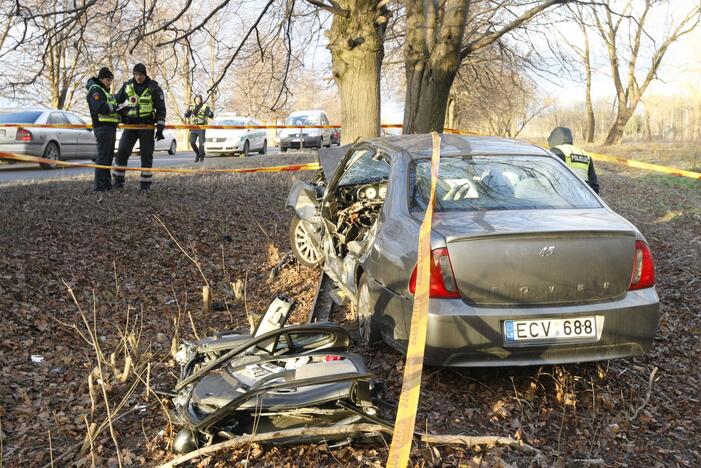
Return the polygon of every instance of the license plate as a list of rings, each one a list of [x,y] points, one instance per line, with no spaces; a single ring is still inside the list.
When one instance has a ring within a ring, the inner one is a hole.
[[[505,344],[521,344],[526,343],[530,344],[558,342],[563,341],[579,341],[584,342],[597,340],[597,321],[595,316],[563,319],[508,320],[504,321],[503,328]]]

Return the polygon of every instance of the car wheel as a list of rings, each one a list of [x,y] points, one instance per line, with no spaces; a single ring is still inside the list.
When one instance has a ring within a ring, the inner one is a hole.
[[[293,254],[300,263],[311,268],[318,265],[323,261],[322,256],[313,242],[309,233],[299,217],[294,215],[290,224],[289,239]]]
[[[324,147],[329,148],[332,146],[332,141],[331,136],[329,136],[327,144],[327,145]]]
[[[177,146],[176,140],[172,140],[167,154],[174,155],[176,154]]]
[[[266,154],[267,150],[267,140],[264,140],[263,145],[260,151],[259,150],[259,154]]]
[[[363,273],[359,282],[356,305],[358,328],[360,339],[364,344],[371,345],[381,340],[381,336],[374,315],[370,300],[370,290],[368,284],[366,275]]]
[[[282,145],[281,144],[279,148],[281,152],[287,152],[288,148]]]
[[[46,147],[43,154],[43,158],[53,160],[60,161],[60,149],[58,145],[54,142],[49,142]],[[54,164],[46,163],[40,163],[40,167],[43,169],[53,169],[56,167]]]
[[[242,154],[243,152],[243,157],[247,158],[250,154],[250,145],[248,139],[244,144]]]

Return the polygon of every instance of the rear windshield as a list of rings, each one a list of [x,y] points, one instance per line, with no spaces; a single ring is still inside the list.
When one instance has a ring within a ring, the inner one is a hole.
[[[439,178],[437,182],[435,211],[472,211],[495,210],[593,208],[600,208],[601,204],[580,179],[566,170],[558,161],[545,157],[511,156],[476,156],[461,158],[442,158],[440,163]],[[430,159],[421,159],[411,166],[410,172],[412,201],[411,206],[412,210],[425,210],[429,199],[431,178],[430,173]]]
[[[213,125],[223,125],[240,126],[244,126],[249,125],[249,122],[245,119],[224,119],[220,120],[213,121]]]
[[[26,111],[22,112],[7,113],[0,114],[0,123],[34,123],[42,113],[41,111]]]
[[[319,116],[313,115],[301,115],[297,116],[289,116],[286,122],[286,125],[296,125],[294,126],[301,125],[321,125],[321,121]]]

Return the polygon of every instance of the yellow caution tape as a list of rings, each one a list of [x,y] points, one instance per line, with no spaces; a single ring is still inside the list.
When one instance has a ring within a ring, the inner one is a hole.
[[[596,153],[588,153],[594,159],[667,174],[701,180],[701,173],[665,166],[642,162]],[[170,129],[204,130],[211,129],[297,129],[301,130],[305,128],[322,129],[328,128],[335,129],[341,128],[341,125],[306,125],[302,127],[296,126],[271,124],[242,126],[238,125],[200,125],[178,124],[169,124],[164,127]],[[7,123],[0,126],[14,128],[62,128],[71,129],[92,128],[92,124],[23,124]],[[156,124],[121,124],[117,127],[126,130],[133,130],[154,129]],[[476,136],[487,136],[481,133],[450,128],[444,128],[443,133]],[[380,128],[389,129],[402,129],[404,124],[383,124]]]
[[[387,467],[398,468],[405,468],[408,462],[412,444],[420,391],[428,320],[431,250],[431,226],[435,193],[439,170],[441,137],[436,133],[432,132],[433,150],[431,162],[431,187],[429,201],[419,234],[417,276],[410,331],[401,392],[387,464]]]
[[[239,168],[225,169],[215,168],[207,169],[203,168],[193,169],[163,168],[121,167],[84,163],[77,163],[64,161],[60,161],[38,157],[4,152],[0,152],[0,159],[8,159],[25,162],[50,164],[56,166],[83,168],[109,169],[112,170],[117,169],[121,171],[136,171],[157,173],[264,173],[285,172],[308,171],[320,169],[319,163],[310,163],[274,166],[255,168]]]
[[[701,173],[697,172],[689,171],[671,167],[620,158],[602,154],[587,152],[593,159],[598,160],[615,163],[637,168],[683,177],[686,177],[701,180]]]

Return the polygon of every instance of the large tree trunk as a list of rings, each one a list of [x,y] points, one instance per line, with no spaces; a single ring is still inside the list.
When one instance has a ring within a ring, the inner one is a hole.
[[[465,29],[467,9],[463,0],[447,0],[443,8],[434,3],[411,0],[407,2],[407,29],[405,47],[405,66],[407,81],[403,125],[404,134],[418,133],[443,132],[447,106],[451,88],[461,62],[460,49]]]
[[[384,52],[384,36],[387,16],[384,9],[378,10],[377,0],[360,0],[351,2],[340,2],[341,7],[348,12],[347,16],[336,14],[328,34],[329,42],[328,47],[331,51],[333,76],[339,91],[341,101],[342,121],[341,144],[353,143],[356,139],[379,136],[380,132],[380,73]]]
[[[419,62],[411,68],[407,67],[407,89],[405,101],[404,122],[404,133],[428,133],[432,131],[442,132],[444,127],[447,105],[451,87],[457,71],[457,67],[442,67],[439,63],[439,69],[434,68],[430,62]]]
[[[625,107],[619,107],[616,118],[611,127],[604,142],[605,145],[612,145],[620,142],[623,136],[624,130],[626,125],[630,119],[635,109],[636,102],[631,108]]]

